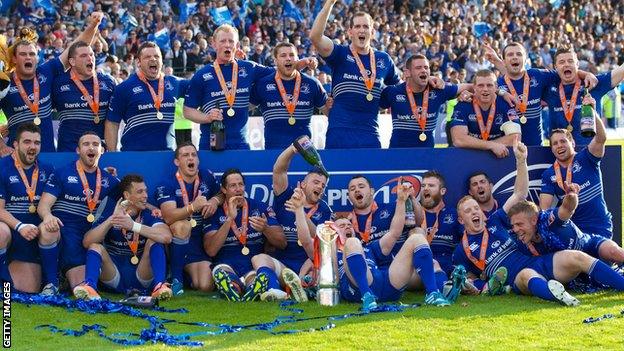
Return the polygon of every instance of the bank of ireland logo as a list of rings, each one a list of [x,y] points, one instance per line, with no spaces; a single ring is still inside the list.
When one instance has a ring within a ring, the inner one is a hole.
[[[539,204],[539,195],[541,188],[542,182],[541,178],[543,171],[551,167],[551,164],[540,164],[528,165],[529,179],[529,200]],[[499,181],[494,184],[492,191],[494,198],[506,198],[513,194],[515,178],[518,173],[514,170],[501,178]]]

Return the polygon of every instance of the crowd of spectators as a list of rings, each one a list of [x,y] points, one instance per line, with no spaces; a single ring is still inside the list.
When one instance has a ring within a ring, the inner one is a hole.
[[[552,56],[557,46],[564,43],[572,43],[578,51],[581,69],[593,72],[606,72],[624,60],[624,4],[621,0],[594,1],[548,0],[455,0],[374,0],[358,1],[338,1],[330,19],[326,34],[341,43],[346,42],[349,16],[358,11],[369,12],[375,20],[376,34],[373,46],[387,51],[400,67],[411,54],[422,53],[430,59],[432,71],[450,81],[459,82],[469,80],[476,71],[491,66],[485,59],[480,43],[485,40],[498,50],[511,41],[519,41],[525,44],[532,67],[552,68]],[[94,46],[98,67],[121,81],[133,72],[134,56],[141,42],[155,39],[155,32],[164,35],[165,40],[157,41],[164,52],[165,65],[171,67],[175,75],[188,76],[204,64],[212,62],[215,54],[210,44],[212,32],[220,22],[225,11],[241,34],[241,45],[249,59],[265,65],[272,65],[270,48],[278,42],[288,40],[297,46],[301,57],[315,54],[309,38],[309,31],[321,0],[219,0],[188,2],[181,0],[139,0],[76,0],[54,1],[24,0],[14,2],[0,20],[0,31],[12,39],[19,26],[34,25],[39,34],[42,60],[57,56],[81,29],[87,16],[94,11],[103,11],[107,15]],[[324,84],[329,84],[328,75],[323,75]],[[42,3],[53,4],[53,8],[42,7]],[[326,69],[321,62],[320,71]]]

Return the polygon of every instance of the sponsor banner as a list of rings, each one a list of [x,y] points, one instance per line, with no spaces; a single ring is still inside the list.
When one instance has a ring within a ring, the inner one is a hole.
[[[370,179],[375,189],[375,201],[382,203],[395,202],[395,187],[399,176],[407,177],[420,190],[420,176],[428,170],[435,169],[445,176],[448,190],[444,200],[449,205],[453,204],[467,192],[467,177],[475,171],[486,171],[494,182],[493,194],[501,204],[512,194],[515,177],[515,160],[513,156],[497,160],[492,153],[454,148],[437,148],[433,149],[393,149],[321,150],[320,154],[331,176],[326,190],[325,199],[334,211],[346,211],[350,206],[347,195],[347,184],[354,175],[362,174]],[[219,175],[225,170],[232,167],[239,168],[246,176],[246,189],[249,197],[273,204],[271,169],[281,150],[249,151],[234,150],[222,152],[200,151],[200,168],[207,168]],[[172,179],[174,173],[173,152],[119,152],[103,154],[100,166],[116,166],[120,177],[129,173],[139,173],[145,176],[151,195],[163,179]],[[614,239],[620,240],[622,219],[621,148],[617,146],[608,146],[602,164],[604,189],[617,189],[617,191],[606,191],[605,198],[609,209],[613,215],[614,227]],[[542,172],[555,161],[548,147],[529,147],[530,199],[538,203]],[[290,184],[295,185],[311,168],[301,157],[296,156],[291,165],[289,173]],[[48,153],[41,156],[43,160],[56,166],[72,162],[77,156],[71,153]]]

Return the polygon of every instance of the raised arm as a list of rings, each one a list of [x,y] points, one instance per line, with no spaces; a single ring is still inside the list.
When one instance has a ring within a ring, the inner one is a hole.
[[[560,220],[565,221],[569,220],[573,215],[578,205],[578,195],[580,188],[578,184],[574,183],[566,183],[567,194],[563,199],[562,203],[558,210],[558,216]]]
[[[516,159],[516,177],[514,185],[514,191],[513,193],[503,206],[504,211],[507,213],[512,206],[520,201],[525,200],[528,194],[528,181],[527,152],[528,154],[527,148],[523,143],[518,140],[519,136],[514,143],[513,149]]]
[[[301,188],[295,188],[291,199],[287,200],[284,205],[287,211],[294,212],[297,231],[298,239],[310,259],[314,259],[314,244],[313,240],[316,232],[311,231],[309,224],[307,224],[307,218],[304,207],[305,201],[305,195]]]
[[[583,103],[587,102],[592,104],[595,118],[595,127],[596,133],[590,142],[588,146],[588,151],[594,156],[600,158],[604,157],[605,149],[605,144],[607,139],[606,130],[603,122],[601,118],[596,110],[596,102],[594,98],[589,95],[586,95],[583,100]]]
[[[318,14],[311,29],[310,34],[310,38],[316,50],[322,57],[326,57],[330,55],[334,48],[334,44],[332,40],[328,37],[324,35],[324,33],[329,16],[333,7],[337,0],[327,0],[324,4],[321,10]]]
[[[104,16],[102,12],[93,12],[89,17],[87,26],[81,34],[73,41],[68,45],[69,48],[74,42],[82,41],[90,45],[98,31],[98,27],[100,24]],[[69,65],[68,58],[69,53],[68,50],[64,50],[61,54],[59,58],[65,68],[67,69]]]
[[[380,240],[380,244],[382,252],[385,256],[389,254],[403,232],[405,221],[405,203],[413,193],[413,189],[410,183],[402,183],[402,178],[397,185],[397,198],[395,206],[395,212],[391,222],[389,230]]]
[[[291,161],[296,154],[297,153],[296,148],[292,145],[290,145],[279,155],[273,167],[272,179],[272,183],[273,191],[275,195],[279,195],[283,193],[288,187],[288,179],[287,172],[289,168]]]

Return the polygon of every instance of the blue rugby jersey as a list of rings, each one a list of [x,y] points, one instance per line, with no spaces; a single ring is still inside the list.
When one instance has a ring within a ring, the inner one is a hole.
[[[5,209],[21,222],[38,225],[41,221],[37,213],[29,213],[30,201],[24,184],[15,166],[13,158],[9,157],[0,158],[0,193],[0,199],[5,200]],[[46,182],[54,170],[52,166],[38,162],[39,174],[34,200],[34,205],[37,206],[44,188]],[[34,165],[23,171],[30,184],[35,167]]]
[[[79,88],[71,79],[70,70],[56,77],[53,87],[53,104],[58,113],[60,121],[58,132],[58,141],[57,150],[60,152],[74,152],[80,137],[86,131],[95,131],[101,139],[104,140],[104,125],[109,106],[109,101],[117,84],[110,75],[97,73],[99,89],[99,108],[98,115],[100,119],[99,123],[94,123],[94,114]],[[81,81],[85,88],[93,98],[93,78]]]
[[[550,86],[559,82],[559,77],[557,72],[553,70],[536,69],[532,68],[527,70],[529,80],[528,101],[527,108],[524,114],[527,120],[525,124],[521,124],[522,134],[522,142],[528,146],[539,146],[542,142],[542,122],[541,124],[542,107],[541,103],[543,94]],[[516,80],[511,79],[512,84],[518,96],[524,101],[527,99],[523,96],[524,80],[524,76]],[[511,93],[503,76],[498,78],[498,85],[507,91]],[[519,117],[522,115],[517,105],[516,110]]]
[[[600,235],[611,239],[613,229],[612,216],[607,207],[604,198],[604,192],[600,167],[601,158],[598,158],[592,155],[586,147],[575,155],[572,167],[572,182],[580,185],[579,201],[578,206],[571,219],[584,233],[591,233]],[[552,195],[561,201],[564,195],[564,191],[558,186],[553,166],[543,171],[541,192]],[[562,179],[565,182],[567,170],[565,167],[560,167]]]
[[[246,245],[249,250],[249,254],[244,256],[241,252],[243,246],[230,228],[228,232],[225,242],[215,257],[214,264],[224,263],[230,266],[241,276],[252,270],[251,258],[256,255],[264,252],[264,245],[266,241],[264,234],[255,230],[249,224],[248,228]],[[275,216],[274,211],[263,203],[247,197],[249,217],[265,215],[268,221],[267,226],[279,225]],[[218,230],[227,218],[222,206],[220,206],[210,220],[204,223],[203,232],[206,234],[212,231]],[[242,213],[242,209],[239,207],[235,222],[237,227],[241,227]]]
[[[303,247],[298,245],[298,237],[295,218],[295,214],[286,210],[284,205],[291,197],[294,189],[290,187],[280,194],[275,196],[273,207],[275,211],[277,221],[283,228],[287,241],[287,245],[285,249],[276,249],[272,256],[281,261],[297,261],[303,263],[308,257]],[[318,204],[317,210],[311,215],[310,220],[316,225],[322,224],[331,218],[332,212],[327,203],[322,199]],[[305,208],[307,214],[312,208]]]
[[[294,114],[296,121],[294,125],[290,125],[288,121],[290,116],[284,104],[275,80],[275,75],[269,75],[260,79],[253,87],[250,100],[252,104],[258,105],[262,113],[264,121],[264,127],[265,149],[282,149],[288,146],[298,137],[302,135],[311,136],[309,126],[311,117],[315,108],[321,108],[327,102],[327,94],[317,79],[306,74],[302,73],[300,93]],[[282,80],[287,95],[290,99],[295,86],[295,79],[290,80]]]
[[[449,207],[442,208],[437,216],[435,212],[431,212],[425,211],[425,218],[428,235],[431,232],[437,220],[437,230],[433,236],[430,246],[434,257],[441,255],[452,255],[454,250],[458,243],[460,243],[463,227],[459,224],[456,210]]]
[[[456,97],[458,89],[458,85],[446,84],[443,89],[430,89],[429,95],[425,133],[427,138],[424,142],[419,140],[421,129],[417,119],[413,115],[406,90],[406,82],[400,84],[384,88],[381,94],[380,103],[380,108],[391,108],[392,122],[392,136],[390,142],[390,148],[401,147],[434,147],[435,143],[434,134],[437,124],[440,107],[447,101]],[[422,100],[424,92],[412,94],[418,107],[418,118],[422,112]]]
[[[550,129],[567,128],[568,124],[561,103],[559,92],[559,84],[558,82],[545,89],[544,99],[549,106],[550,115]],[[571,125],[573,126],[572,135],[577,145],[586,145],[590,143],[592,137],[583,137],[580,132],[580,121],[583,97],[586,90],[583,84],[581,83],[577,98]],[[611,84],[611,72],[601,74],[597,75],[598,83],[590,92],[591,96],[596,100],[596,110],[601,112],[601,98],[612,89]],[[569,104],[574,88],[574,84],[563,85],[566,98]]]
[[[507,216],[503,209],[499,209],[488,219],[486,224],[489,235],[485,258],[485,272],[487,277],[491,277],[499,267],[506,267],[508,271],[508,276],[507,283],[512,285],[517,274],[523,269],[529,266],[532,261],[532,257],[525,255],[519,251],[515,241],[510,237],[509,232],[510,224]],[[478,276],[482,273],[481,269],[474,265],[471,260],[467,257],[460,240],[460,244],[456,246],[453,256],[453,263],[463,265],[468,271],[473,273]],[[480,256],[483,232],[475,235],[467,235],[470,253],[474,258],[478,260]]]
[[[175,202],[177,208],[181,208],[185,206],[179,184],[174,173],[168,179],[161,179],[160,185],[156,188],[155,195],[156,203],[159,207],[164,203],[172,201]],[[200,193],[208,199],[217,194],[220,189],[213,173],[207,169],[200,169],[199,174],[199,178],[198,197]],[[208,219],[204,220],[200,212],[195,212],[192,217],[196,221],[197,225],[192,230],[191,235],[203,237],[203,226]],[[189,203],[195,199],[193,194],[194,188],[194,182],[188,183],[184,182],[185,187],[189,198]]]
[[[455,107],[452,120],[450,124],[451,128],[457,126],[466,126],[468,129],[468,135],[481,140],[481,134],[475,111],[472,102],[459,102]],[[496,97],[496,109],[494,118],[488,140],[493,140],[498,138],[504,136],[504,132],[500,129],[501,125],[511,119],[513,122],[518,123],[518,116],[514,108],[510,106],[504,99]],[[490,110],[491,109],[481,110],[483,121],[483,125],[487,127],[487,122]]]
[[[62,63],[59,59],[54,59],[41,64],[36,70],[36,76],[38,80],[40,89],[38,117],[41,119],[41,149],[42,152],[55,152],[53,127],[52,120],[52,88],[55,77],[64,71],[64,67]],[[24,101],[21,96],[16,85],[12,73],[9,91],[6,97],[0,101],[0,107],[6,115],[8,121],[9,135],[7,145],[12,146],[16,136],[17,129],[21,124],[34,121],[35,116]],[[33,79],[28,80],[21,80],[23,87],[31,102],[34,101],[33,84]]]
[[[383,87],[387,85],[394,85],[400,82],[398,69],[388,54],[382,51],[374,50],[376,65],[376,76],[372,91],[373,101],[367,101],[366,96],[369,92],[366,87],[362,76],[350,49],[348,45],[334,45],[332,53],[324,58],[327,64],[332,70],[332,90],[331,94],[334,99],[334,103],[329,113],[329,119],[327,148],[348,148],[353,145],[358,145],[355,140],[331,134],[332,129],[349,129],[378,140],[378,120],[379,101]],[[359,55],[365,69],[370,73],[370,60],[368,55]],[[379,143],[375,144],[369,147],[379,147]]]
[[[91,223],[88,222],[86,218],[90,212],[89,212],[82,184],[74,161],[56,170],[49,178],[43,191],[58,198],[52,208],[52,214],[60,219],[64,225],[61,229],[71,231],[75,234],[82,236],[91,228]],[[95,211],[101,202],[109,195],[116,196],[119,180],[103,170],[101,170],[101,190]],[[91,193],[95,192],[96,171],[89,173],[85,172]]]
[[[112,122],[119,123],[123,120],[126,124],[121,137],[122,151],[159,151],[173,149],[175,144],[174,125],[175,99],[184,96],[189,81],[172,76],[165,76],[163,100],[160,107],[160,112],[164,115],[162,120],[156,118],[157,113],[152,96],[147,86],[138,78],[137,74],[132,74],[129,78],[116,87],[109,104],[107,119]],[[148,81],[158,95],[158,79]]]
[[[190,81],[189,87],[184,102],[185,106],[194,109],[198,108],[205,113],[219,105],[223,113],[223,120],[226,132],[226,149],[249,149],[249,145],[245,139],[249,108],[250,96],[252,85],[262,77],[275,74],[275,69],[259,65],[251,61],[237,60],[238,66],[238,76],[237,89],[233,107],[235,113],[234,117],[227,116],[228,105],[214,68],[214,64],[206,65],[195,73]],[[201,135],[199,150],[210,150],[210,123],[200,125]],[[228,89],[231,89],[232,69],[232,64],[223,64],[220,68]]]

